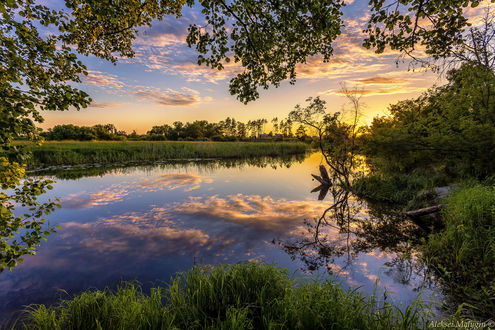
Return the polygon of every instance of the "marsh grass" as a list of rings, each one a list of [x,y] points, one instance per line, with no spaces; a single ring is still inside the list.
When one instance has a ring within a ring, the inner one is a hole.
[[[421,208],[425,206],[425,200],[426,196],[421,192],[426,192],[437,186],[443,186],[448,183],[447,179],[440,175],[420,173],[397,173],[390,175],[380,175],[378,174],[361,177],[354,181],[352,189],[356,195],[371,202],[385,203],[403,207],[405,206],[409,209]]]
[[[459,302],[464,302],[467,311],[475,316],[492,318],[495,314],[495,187],[478,184],[466,184],[446,199],[448,206],[442,217],[445,223],[445,229],[440,232],[431,234],[424,246],[424,255],[428,263],[445,285],[450,294]]]
[[[20,328],[53,329],[269,329],[411,329],[422,328],[424,324],[422,306],[419,300],[403,312],[397,308],[372,296],[368,298],[357,292],[340,288],[335,282],[327,281],[322,283],[302,278],[291,278],[287,271],[270,265],[254,263],[233,264],[214,267],[195,267],[188,271],[173,278],[167,289],[155,288],[151,290],[149,295],[145,295],[138,286],[127,284],[114,291],[107,289],[103,291],[87,291],[69,300],[63,301],[57,306],[34,305],[27,308],[22,318],[14,325]]]
[[[33,156],[27,165],[31,168],[35,168],[60,165],[108,164],[128,162],[191,159],[209,159],[214,158],[235,159],[265,156],[284,156],[305,153],[309,144],[297,142],[174,142],[170,141],[160,142],[87,142],[63,142],[47,142],[40,146],[31,146]]]

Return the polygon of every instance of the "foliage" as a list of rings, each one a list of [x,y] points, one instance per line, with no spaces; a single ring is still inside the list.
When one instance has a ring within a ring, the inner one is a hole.
[[[164,161],[174,159],[178,160],[183,159],[234,158],[246,158],[264,156],[283,156],[295,154],[302,154],[306,152],[308,145],[300,142],[224,142],[220,143],[212,142],[143,142],[47,142],[42,146],[33,148],[33,157],[29,164],[31,168],[59,165],[100,164],[126,163],[140,161]]]
[[[63,125],[57,125],[50,129],[46,132],[42,132],[41,135],[47,140],[77,140],[81,141],[100,140],[124,140],[126,137],[126,133],[122,131],[118,131],[113,124],[99,125],[95,125],[91,127],[79,126],[68,124]]]
[[[18,321],[17,327],[45,329],[120,328],[145,329],[175,328],[184,329],[384,329],[411,329],[422,328],[425,320],[419,302],[402,312],[385,301],[379,301],[374,297],[367,298],[355,291],[341,289],[336,283],[326,281],[321,284],[315,281],[289,278],[287,271],[265,264],[246,263],[213,267],[196,267],[174,278],[166,291],[159,288],[152,289],[149,296],[144,295],[139,288],[131,284],[118,288],[116,292],[108,291],[87,291],[71,300],[63,301],[59,306],[49,307],[42,305],[32,306],[26,310],[25,317]]]
[[[360,139],[361,152],[368,156],[370,168],[374,171],[385,173],[393,173],[399,171],[409,172],[417,168],[430,169],[451,177],[473,176],[482,178],[491,175],[495,166],[495,98],[495,75],[482,67],[467,63],[460,68],[450,71],[448,77],[448,84],[431,89],[417,99],[402,101],[390,107],[390,116],[376,117],[366,132]]]
[[[269,84],[279,86],[281,81],[289,79],[292,84],[296,81],[296,64],[305,63],[308,57],[322,54],[324,61],[329,61],[333,52],[332,43],[340,33],[343,0],[329,0],[289,1],[253,0],[235,0],[228,3],[223,0],[201,1],[207,23],[206,28],[195,25],[190,25],[187,40],[189,46],[195,45],[199,53],[198,64],[204,63],[214,69],[221,69],[232,60],[243,65],[244,70],[230,81],[230,93],[236,95],[240,101],[247,103],[259,97],[258,86],[268,89]]]
[[[424,246],[425,257],[438,276],[445,285],[449,293],[459,301],[467,303],[467,309],[476,315],[488,317],[492,317],[495,312],[495,221],[495,186],[476,185],[464,186],[448,198],[448,207],[443,216],[446,227],[442,232],[431,234]]]
[[[0,192],[0,273],[6,268],[11,269],[24,260],[20,257],[27,254],[34,254],[36,247],[40,245],[40,241],[47,235],[54,232],[55,228],[48,223],[48,227],[43,226],[46,220],[42,217],[53,211],[58,204],[51,201],[41,204],[37,201],[37,197],[46,192],[47,189],[52,189],[50,180],[36,180],[32,178],[25,179],[20,185],[20,178],[24,176],[25,171],[24,167],[15,162],[11,163],[4,157],[0,157],[0,172],[3,174],[0,177],[0,185],[2,189]],[[14,214],[14,207],[21,207],[26,209],[23,215]]]
[[[205,120],[196,120],[193,122],[187,122],[175,121],[172,126],[167,124],[153,126],[145,135],[138,135],[134,130],[130,135],[124,131],[120,131],[112,124],[100,125],[95,125],[91,127],[72,125],[73,124],[57,125],[40,135],[47,140],[76,140],[80,141],[101,140],[107,140],[120,141],[128,139],[132,140],[167,141],[204,141],[208,140],[219,141],[228,141],[265,139],[274,137],[273,132],[266,134],[266,125],[268,122],[265,118],[250,120],[246,123],[228,117],[217,123],[211,123]],[[274,135],[280,139],[294,137],[292,130],[292,123],[288,120],[279,123],[276,117],[277,122],[274,127],[281,128],[282,133]],[[307,136],[306,131],[299,130],[297,138],[304,140]]]
[[[359,101],[354,94],[348,93],[347,96],[354,101],[354,115],[351,124],[343,121],[339,112],[332,114],[326,113],[326,102],[318,97],[314,98],[308,98],[309,105],[304,108],[297,104],[295,109],[289,113],[288,119],[292,122],[301,124],[303,128],[306,127],[316,131],[318,138],[316,142],[327,164],[330,168],[333,174],[333,178],[346,187],[350,187],[351,175],[357,164],[356,154],[357,148],[355,141],[359,130],[357,126],[357,117],[359,109]]]
[[[21,145],[12,144],[16,139],[28,139],[37,143],[43,142],[35,125],[44,121],[39,111],[78,109],[87,107],[91,100],[86,93],[73,87],[69,82],[81,82],[81,76],[87,74],[85,66],[78,59],[74,50],[85,55],[92,54],[102,58],[114,60],[113,53],[118,53],[122,56],[128,56],[133,53],[130,47],[138,26],[151,24],[151,20],[172,13],[179,14],[184,1],[168,2],[148,1],[142,5],[140,1],[120,2],[118,6],[111,2],[73,0],[65,2],[68,10],[52,10],[45,5],[37,4],[31,0],[9,0],[0,2],[0,117],[1,203],[0,223],[1,255],[0,271],[7,267],[12,268],[23,254],[33,254],[42,237],[53,231],[55,227],[43,228],[45,221],[42,216],[51,212],[55,205],[51,200],[41,205],[36,198],[51,187],[51,181],[24,179],[24,164],[29,152]],[[14,215],[14,209],[17,205],[28,208],[23,216]]]
[[[424,47],[427,54],[435,58],[446,57],[452,54],[452,52],[464,42],[463,33],[465,29],[469,24],[464,9],[471,7],[476,7],[482,2],[478,0],[395,0],[391,1],[379,0],[368,1],[371,7],[371,14],[367,28],[364,32],[368,35],[363,45],[368,48],[374,48],[380,53],[384,51],[387,46],[402,53],[412,54],[416,48]]]

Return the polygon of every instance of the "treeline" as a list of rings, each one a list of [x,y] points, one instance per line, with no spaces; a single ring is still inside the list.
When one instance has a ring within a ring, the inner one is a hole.
[[[359,146],[362,153],[367,157],[370,168],[375,172],[387,173],[427,171],[441,174],[453,179],[472,177],[483,179],[495,174],[495,76],[493,72],[481,66],[468,63],[457,69],[450,71],[447,76],[448,83],[442,86],[433,88],[416,99],[401,101],[391,106],[389,115],[374,118],[372,123],[361,136]]]
[[[129,134],[124,131],[119,130],[112,124],[90,126],[91,127],[68,124],[55,126],[41,135],[47,140],[76,140],[83,141],[100,140],[115,141],[130,140],[137,141],[141,140],[154,141],[238,141],[259,139],[268,140],[278,140],[297,139],[302,140],[309,139],[308,130],[301,125],[294,132],[293,127],[293,122],[289,119],[282,119],[274,118],[270,121],[271,129],[267,130],[268,119],[262,119],[250,120],[246,123],[238,121],[234,118],[227,117],[226,119],[216,123],[203,120],[199,120],[184,123],[180,121],[176,121],[172,125],[166,124],[154,126],[145,134],[138,134],[134,131]]]

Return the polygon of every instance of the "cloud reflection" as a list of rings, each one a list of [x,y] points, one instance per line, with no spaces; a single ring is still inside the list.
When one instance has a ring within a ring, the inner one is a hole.
[[[215,219],[253,227],[264,230],[274,231],[280,233],[288,233],[298,228],[302,228],[304,219],[313,218],[326,208],[323,203],[309,200],[304,201],[280,199],[275,199],[269,196],[252,195],[236,194],[223,197],[216,195],[205,198],[192,198],[187,202],[176,205],[174,210],[178,212],[204,218]]]
[[[128,196],[134,193],[143,192],[154,192],[164,190],[172,190],[184,188],[184,191],[191,191],[199,188],[202,183],[211,183],[212,180],[193,173],[163,173],[150,178],[146,178],[118,184],[114,184],[97,192],[89,193],[85,191],[68,195],[68,196],[62,199],[61,203],[64,208],[69,209],[92,208],[98,206],[102,206],[123,201]]]

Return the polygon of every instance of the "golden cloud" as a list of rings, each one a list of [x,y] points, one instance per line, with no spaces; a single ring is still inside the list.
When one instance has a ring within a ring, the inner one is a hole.
[[[393,88],[373,89],[364,89],[358,93],[365,97],[370,96],[389,95],[402,94],[416,93],[420,93],[428,89],[425,87],[415,87],[412,86],[408,87]],[[345,95],[343,91],[335,89],[325,91],[318,93],[321,95],[336,95],[341,96]]]
[[[396,78],[379,76],[375,76],[375,77],[366,78],[353,80],[355,83],[363,85],[368,85],[387,84],[404,84],[405,82],[404,80]]]
[[[198,93],[191,93],[191,90],[189,89],[182,92],[171,89],[167,89],[164,91],[156,89],[147,88],[145,89],[138,89],[134,94],[135,96],[144,100],[152,101],[157,104],[167,106],[189,106],[196,105],[203,102],[212,100],[207,97],[203,98],[198,95]]]
[[[223,197],[215,195],[204,199],[200,198],[193,198],[189,201],[175,206],[174,211],[185,214],[194,215],[200,217],[207,217],[249,226],[264,230],[275,231],[280,234],[289,232],[300,229],[305,219],[317,217],[324,210],[326,205],[320,202],[312,201],[294,201],[283,199],[276,200],[269,196],[249,195],[237,194]]]

